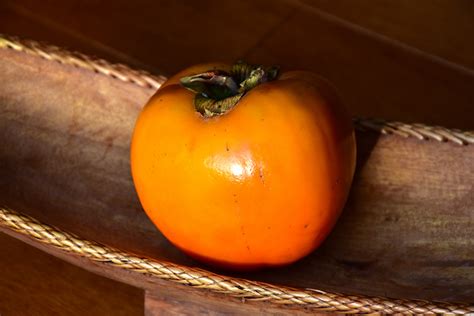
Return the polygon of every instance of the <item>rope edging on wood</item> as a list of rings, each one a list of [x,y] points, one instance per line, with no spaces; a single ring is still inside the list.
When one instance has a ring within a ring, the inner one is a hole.
[[[417,139],[426,141],[433,140],[439,142],[450,142],[459,145],[465,145],[474,144],[474,131],[463,131],[456,129],[450,129],[438,126],[430,126],[418,123],[410,124],[393,121],[386,121],[381,119],[359,118],[353,118],[354,125],[357,130],[362,131],[368,130],[381,133],[381,134],[388,135],[392,134],[407,138],[408,137],[412,137]]]
[[[44,44],[30,40],[21,40],[15,37],[7,36],[0,34],[0,48],[6,48],[42,57],[47,60],[58,62],[62,64],[71,65],[76,67],[90,70],[122,81],[129,82],[136,85],[147,88],[158,89],[166,79],[164,76],[155,76],[143,70],[135,70],[123,64],[112,64],[105,60],[93,58],[81,53],[68,51],[56,46]]]
[[[164,76],[155,76],[143,70],[135,70],[121,64],[112,64],[102,59],[95,59],[80,53],[68,51],[55,46],[43,44],[32,40],[21,40],[15,37],[0,34],[0,48],[5,48],[23,52],[41,57],[45,59],[93,71],[122,81],[131,83],[143,87],[157,90],[166,79]],[[388,135],[392,134],[404,137],[410,137],[426,141],[448,142],[460,145],[465,145],[474,144],[474,131],[464,131],[436,126],[430,126],[422,124],[409,124],[398,122],[390,122],[378,119],[364,118],[354,118],[353,121],[356,129],[360,131],[370,131]]]
[[[82,239],[74,235],[42,223],[30,217],[13,210],[0,207],[0,225],[47,245],[53,246],[65,252],[74,254],[88,259],[119,268],[153,276],[165,280],[169,280],[189,286],[248,300],[268,301],[272,303],[298,305],[317,310],[321,310],[348,313],[386,313],[431,314],[451,314],[456,315],[474,313],[474,305],[431,302],[416,300],[389,299],[385,298],[354,295],[346,295],[311,289],[297,289],[241,279],[223,276],[197,268],[191,268],[175,264],[142,257],[94,242]]]

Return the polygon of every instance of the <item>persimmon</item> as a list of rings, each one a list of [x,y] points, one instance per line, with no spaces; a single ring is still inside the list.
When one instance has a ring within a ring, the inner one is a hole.
[[[210,264],[231,269],[255,269],[289,264],[307,255],[320,245],[334,226],[346,201],[354,173],[356,148],[352,122],[333,87],[321,77],[307,71],[292,71],[280,73],[278,69],[238,63],[232,66],[217,63],[193,66],[170,78],[152,97],[143,109],[136,122],[131,145],[131,166],[134,183],[141,203],[148,216],[169,241],[189,255]]]

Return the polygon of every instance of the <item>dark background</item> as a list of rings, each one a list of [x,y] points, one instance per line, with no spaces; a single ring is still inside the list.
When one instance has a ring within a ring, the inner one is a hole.
[[[474,0],[318,0],[170,1],[102,1],[98,0],[32,1],[0,0],[0,32],[46,42],[165,75],[171,74],[191,64],[215,60],[232,61],[243,58],[251,62],[280,65],[285,69],[308,69],[322,74],[336,85],[353,115],[377,117],[408,122],[419,122],[474,130]],[[105,279],[70,265],[10,238],[0,234],[1,261],[0,306],[2,315],[73,314],[102,315],[143,315],[143,294],[140,290]]]

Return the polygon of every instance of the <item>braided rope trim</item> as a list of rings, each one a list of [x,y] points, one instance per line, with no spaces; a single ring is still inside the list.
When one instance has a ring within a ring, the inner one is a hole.
[[[17,38],[0,34],[0,48],[5,48],[23,52],[41,57],[56,62],[90,70],[122,81],[131,83],[143,87],[157,90],[166,79],[164,76],[155,76],[145,71],[131,69],[127,66],[120,64],[113,64],[101,59],[95,59],[80,53],[70,52],[55,46],[48,45],[29,40],[21,40]],[[364,118],[354,118],[353,121],[356,129],[362,131],[370,131],[388,135],[392,134],[404,137],[412,137],[417,139],[426,141],[430,140],[440,142],[448,142],[460,145],[474,144],[474,131],[464,131],[436,126],[429,126],[422,124],[409,124],[398,122],[390,122],[378,119]]]
[[[348,313],[383,313],[422,314],[449,314],[456,315],[474,313],[474,305],[441,303],[416,300],[389,299],[378,297],[371,297],[355,295],[346,295],[311,289],[298,289],[218,275],[201,269],[185,267],[175,264],[142,257],[94,242],[82,239],[74,235],[41,223],[30,217],[9,209],[0,207],[0,225],[29,237],[39,242],[82,257],[114,267],[152,276],[161,279],[175,282],[196,288],[200,288],[227,295],[244,300],[257,301],[266,301],[278,304],[298,305],[307,308],[319,310]]]
[[[0,48],[5,48],[27,53],[32,55],[39,56],[47,60],[58,62],[62,64],[71,65],[76,67],[90,70],[119,80],[135,84],[142,87],[154,89],[158,89],[166,79],[164,76],[155,76],[143,70],[134,70],[123,64],[112,64],[102,59],[96,59],[80,53],[67,51],[59,47],[45,44],[30,40],[21,40],[15,37],[11,37],[0,34]]]
[[[406,138],[410,137],[425,141],[433,140],[439,142],[450,142],[459,145],[474,145],[474,131],[462,131],[458,129],[450,129],[439,126],[430,126],[418,123],[410,124],[393,121],[387,121],[380,119],[358,118],[353,118],[355,128],[360,131],[366,131],[368,130],[380,133],[386,135],[397,135]]]

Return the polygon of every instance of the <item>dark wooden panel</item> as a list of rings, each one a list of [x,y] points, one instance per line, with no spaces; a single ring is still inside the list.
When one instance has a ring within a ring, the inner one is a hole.
[[[329,314],[327,313],[310,311],[310,310],[290,308],[282,306],[273,306],[269,304],[258,304],[247,302],[244,300],[224,300],[208,294],[206,291],[186,291],[186,295],[183,295],[183,291],[178,288],[172,288],[168,287],[145,292],[145,316],[174,315],[216,315],[277,315],[281,316],[292,315],[305,315],[324,316]],[[340,315],[333,312],[332,315]]]
[[[302,0],[301,2],[381,34],[445,59],[449,61],[463,65],[468,68],[474,69],[474,42],[466,39],[474,36],[474,3],[469,0],[386,0]]]
[[[349,108],[354,115],[372,116],[409,122],[421,122],[470,129],[474,129],[474,116],[464,113],[473,113],[472,106],[474,99],[474,72],[460,72],[386,42],[377,41],[353,29],[307,12],[295,12],[286,22],[281,25],[260,44],[259,49],[252,52],[248,57],[251,61],[263,61],[268,64],[281,64],[290,69],[308,69],[321,74],[333,82],[341,93]]]
[[[143,315],[144,311],[143,299],[144,295],[143,290],[99,276],[68,263],[4,234],[0,233],[0,269],[1,273],[0,284],[0,315],[5,316],[30,315],[89,315],[94,316],[113,315],[134,316]]]
[[[145,296],[144,303],[145,315],[241,315],[245,314],[258,315],[264,314],[279,315],[323,315],[324,311],[317,312],[312,309],[295,304],[273,304],[267,301],[249,300],[209,291],[205,289],[194,288],[170,281],[152,277],[148,275],[130,270],[125,271],[116,266],[111,266],[105,263],[94,261],[62,251],[57,248],[46,245],[24,235],[15,232],[0,225],[0,234],[5,233],[25,243],[33,246],[46,253],[51,254],[65,261],[81,267],[95,273],[118,281],[145,289]],[[331,315],[339,315],[337,312]]]
[[[306,6],[295,0],[288,1],[248,0],[224,4],[216,0],[200,1],[112,1],[17,1],[5,0],[0,15],[0,29],[5,32],[48,41],[115,60],[169,74],[195,63],[217,59],[227,61],[244,58],[257,62],[276,64],[289,68],[309,69],[328,77],[338,88],[353,114],[361,116],[374,116],[410,122],[415,121],[474,130],[474,116],[470,115],[474,101],[474,72],[470,67],[474,49],[473,41],[469,41],[474,22],[471,2],[462,0],[450,1],[399,1],[393,0],[345,2],[341,0],[335,2],[315,1]],[[311,4],[430,53],[468,66],[464,68],[431,58],[425,54],[420,54],[327,17],[312,9]]]
[[[269,6],[264,2],[242,1],[225,3],[215,0],[199,1],[154,1],[140,0],[132,2],[128,1],[94,1],[90,2],[78,1],[49,1],[45,3],[34,1],[13,1],[5,0],[4,4],[7,17],[13,17],[19,21],[12,20],[0,22],[3,32],[19,33],[45,40],[55,39],[57,44],[66,44],[75,49],[85,48],[122,58],[121,54],[125,55],[129,65],[138,60],[152,68],[171,74],[191,64],[216,60],[233,61],[243,56],[249,50],[256,46],[263,35],[286,16],[287,5],[276,2]],[[35,31],[35,26],[42,28],[41,32]]]

